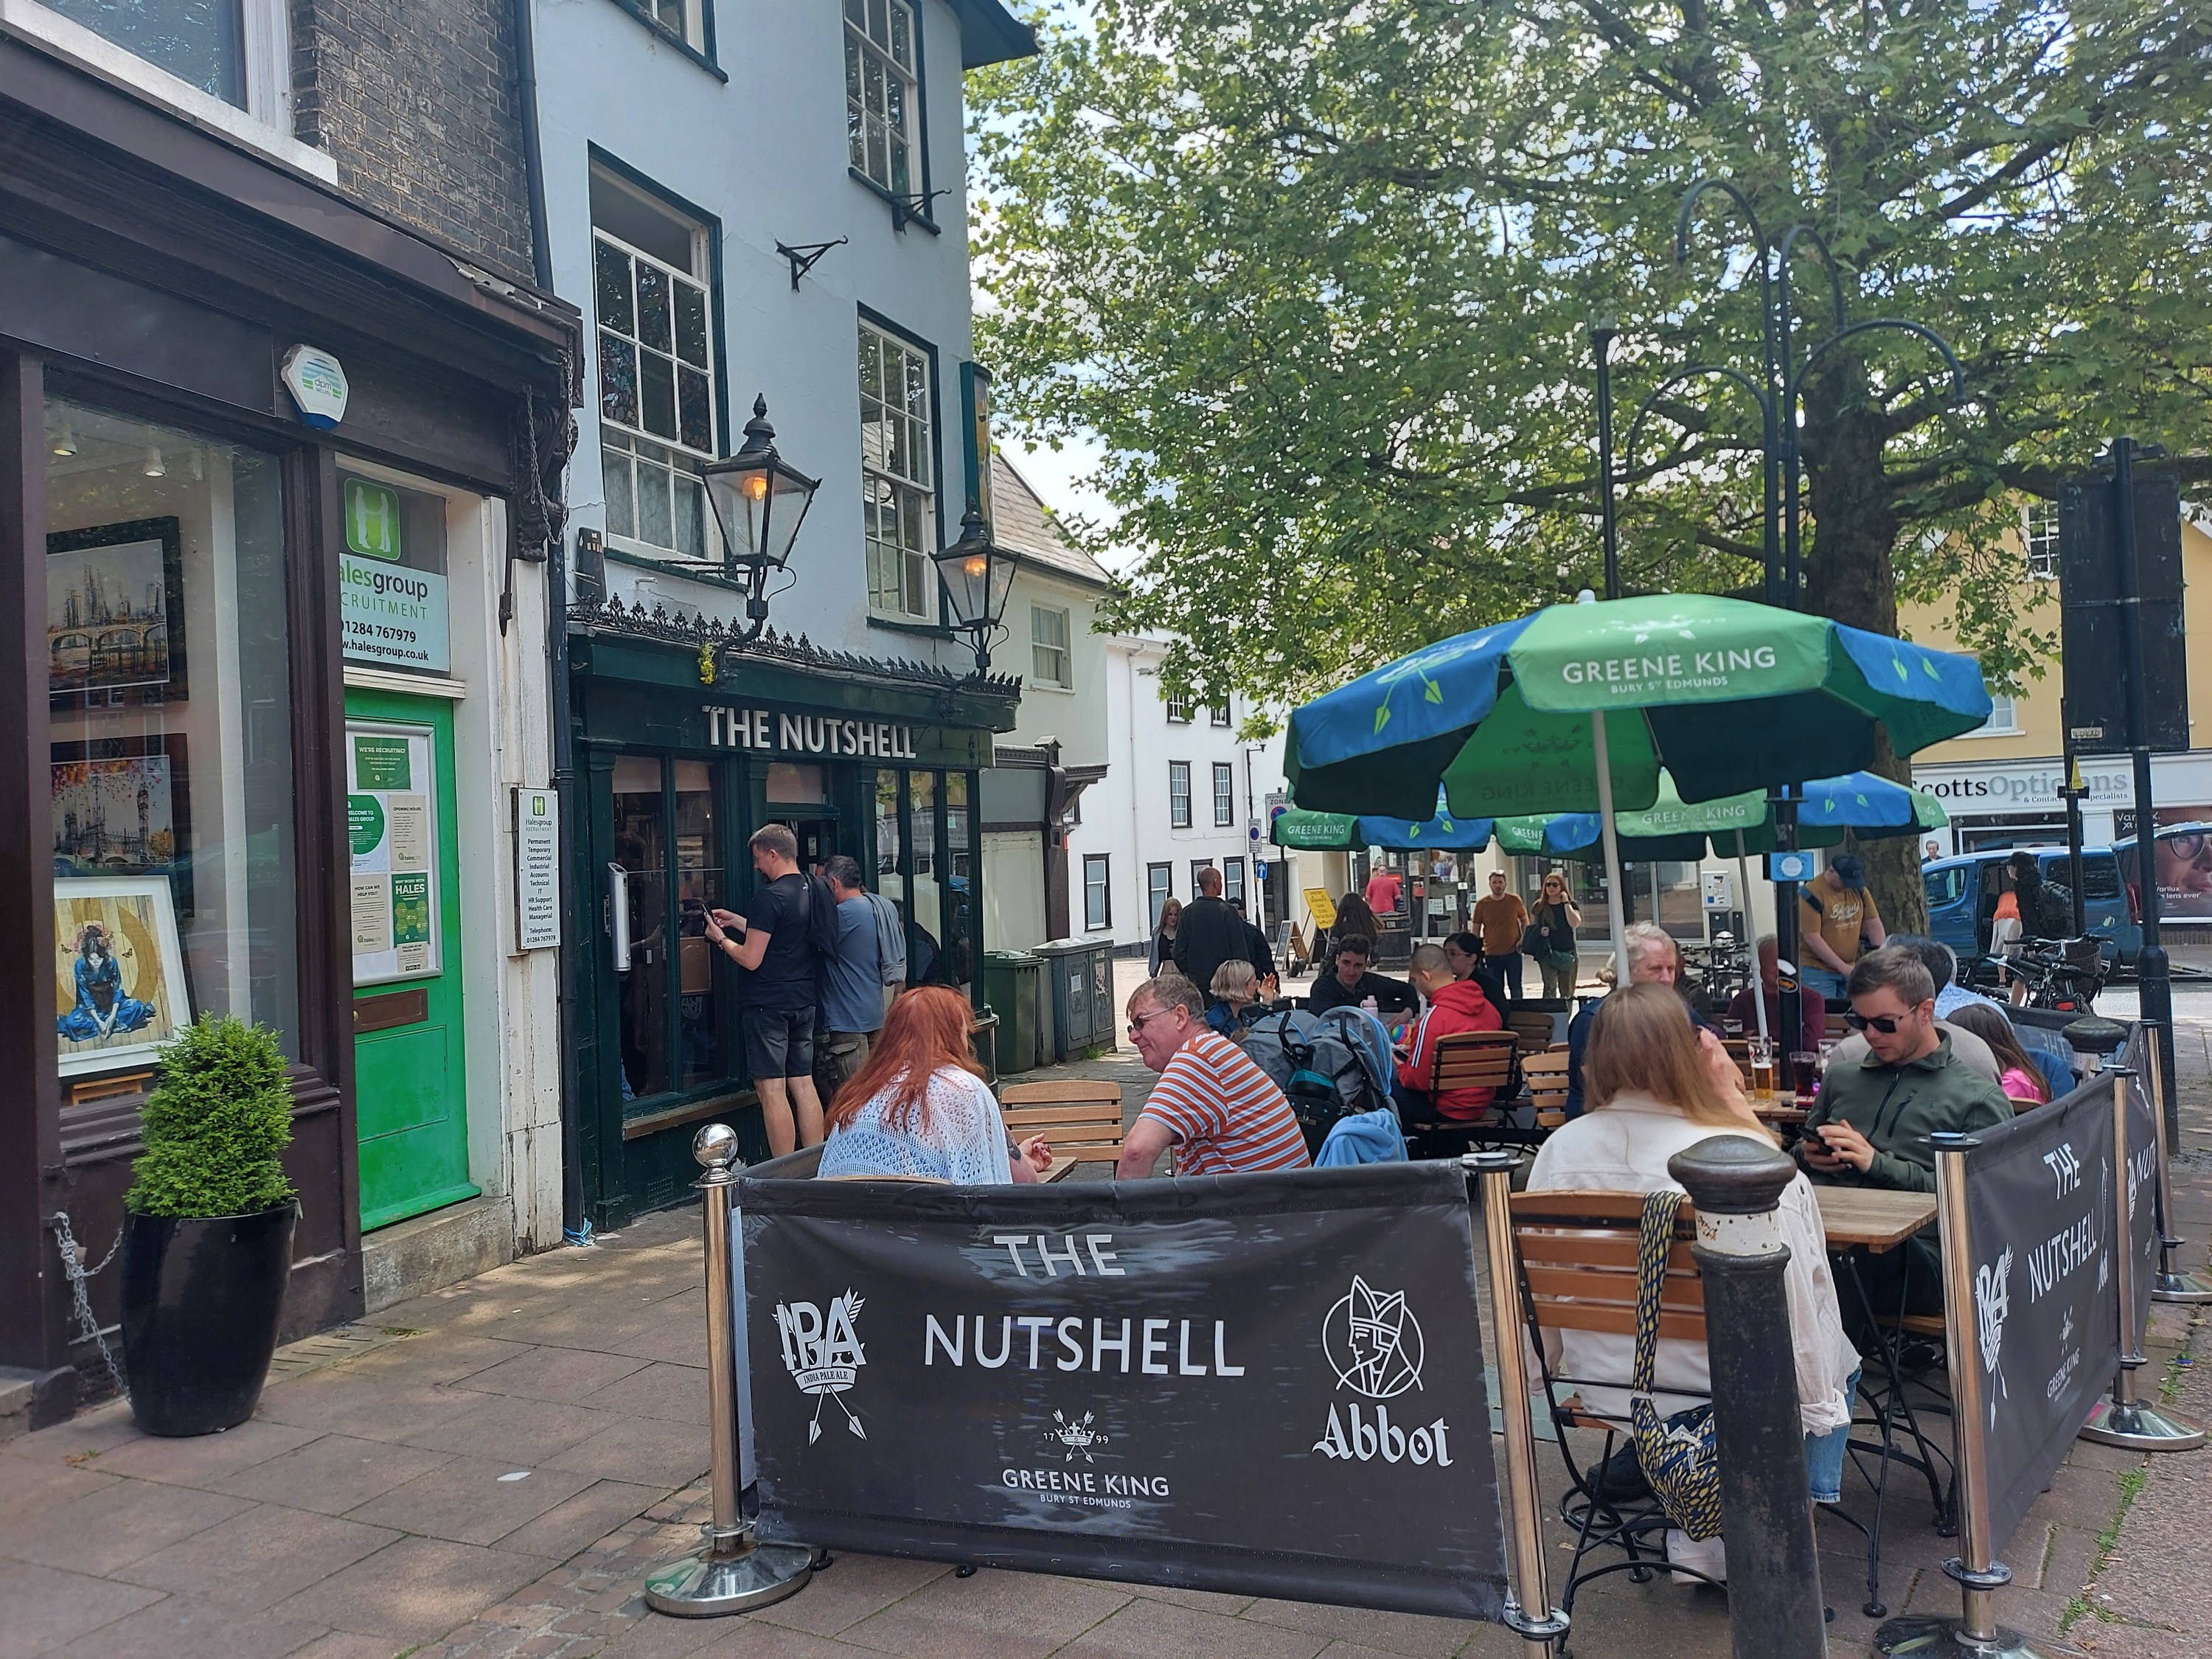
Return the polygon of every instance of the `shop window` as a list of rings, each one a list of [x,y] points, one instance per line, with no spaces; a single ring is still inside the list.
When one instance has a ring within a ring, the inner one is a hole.
[[[908,773],[913,882],[909,921],[921,946],[918,955],[913,943],[909,946],[909,980],[917,982],[940,982],[945,975],[943,891],[936,855],[939,828],[935,775],[925,772]]]
[[[340,604],[344,659],[399,672],[444,675],[450,672],[446,499],[435,494],[341,471]]]
[[[713,769],[708,762],[679,759],[672,762],[676,875],[678,1030],[675,1068],[678,1088],[695,1087],[724,1075],[714,991],[716,949],[704,933],[708,910],[730,905],[717,829]]]
[[[973,830],[969,777],[964,772],[939,774],[945,831],[943,945],[945,959],[944,979],[965,989],[972,985],[974,975],[974,930],[976,894]]]
[[[773,762],[769,764],[764,782],[765,800],[771,805],[818,805],[824,800],[824,768],[818,763]]]
[[[289,1056],[298,1057],[295,823],[282,487],[276,456],[54,398],[47,403],[47,659],[58,1064],[66,1092],[150,1073],[156,1047],[203,1013],[233,1014],[270,1026]]]
[[[627,971],[619,972],[621,1095],[625,1101],[662,1094],[674,1086],[669,1012],[672,947],[668,923],[669,835],[660,759],[651,757],[618,757],[613,773],[614,860],[628,872],[627,889],[629,954]]]
[[[899,905],[903,915],[907,912],[905,840],[900,808],[899,772],[887,769],[877,770],[872,806],[872,835],[874,883],[877,890]]]
[[[1171,829],[1185,829],[1192,826],[1190,763],[1176,761],[1169,763],[1169,799]]]
[[[714,232],[602,168],[591,179],[598,374],[606,532],[616,545],[653,555],[705,559],[710,552],[707,509],[696,466],[716,455],[714,312],[708,289]]]
[[[1109,854],[1085,854],[1083,864],[1083,883],[1085,909],[1085,925],[1087,932],[1102,930],[1111,927]]]
[[[1246,861],[1242,856],[1225,859],[1224,865],[1224,901],[1243,901],[1246,896]]]
[[[1032,605],[1030,609],[1033,659],[1033,683],[1063,689],[1070,686],[1070,614],[1067,609]]]
[[[935,550],[935,453],[933,434],[933,388],[929,353],[864,321],[859,326],[859,369],[863,471],[863,520],[870,607],[878,613],[906,618],[924,617],[933,611],[929,555]]]
[[[853,168],[890,193],[905,198],[917,192],[913,161],[920,105],[916,66],[916,19],[905,0],[845,0],[845,58],[849,163]]]
[[[1157,935],[1165,903],[1171,896],[1171,866],[1165,863],[1152,863],[1147,866],[1147,894],[1148,932]]]
[[[1232,825],[1234,818],[1234,771],[1231,763],[1216,763],[1212,766],[1213,823],[1217,828]]]

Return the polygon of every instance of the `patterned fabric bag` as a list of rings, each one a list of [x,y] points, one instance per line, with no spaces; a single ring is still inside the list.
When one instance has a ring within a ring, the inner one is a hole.
[[[1691,1407],[1662,1419],[1649,1394],[1654,1384],[1662,1286],[1683,1194],[1666,1189],[1645,1194],[1641,1218],[1638,1265],[1638,1302],[1632,1380],[1632,1426],[1638,1462],[1669,1521],[1695,1540],[1717,1537],[1721,1530],[1721,1506],[1711,1404]]]

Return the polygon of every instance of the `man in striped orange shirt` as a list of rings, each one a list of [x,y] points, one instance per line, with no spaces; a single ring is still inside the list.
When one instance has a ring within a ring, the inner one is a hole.
[[[1160,1076],[1139,1117],[1127,1132],[1115,1175],[1121,1179],[1148,1177],[1170,1145],[1176,1148],[1178,1174],[1188,1176],[1304,1168],[1311,1164],[1298,1124],[1282,1091],[1241,1047],[1209,1029],[1204,1020],[1205,1000],[1195,986],[1180,975],[1165,973],[1138,987],[1128,1001],[1129,1034],[1145,1063]]]

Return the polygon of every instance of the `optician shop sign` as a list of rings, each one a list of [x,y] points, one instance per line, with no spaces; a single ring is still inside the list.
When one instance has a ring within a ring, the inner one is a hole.
[[[2063,764],[2056,763],[1997,772],[1951,770],[1936,768],[1915,768],[1914,785],[1936,797],[1953,813],[2027,807],[2056,810],[2064,805],[2059,791],[2067,780]],[[2082,766],[2082,780],[2091,805],[2125,804],[2132,799],[2132,775],[2125,768]]]

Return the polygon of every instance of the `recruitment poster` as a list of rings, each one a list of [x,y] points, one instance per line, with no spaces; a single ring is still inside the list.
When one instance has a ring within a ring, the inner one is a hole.
[[[358,986],[435,975],[441,971],[435,854],[436,844],[434,736],[427,728],[349,720],[346,735],[353,982]]]
[[[762,1525],[765,1535],[861,1550],[1468,1618],[1497,1618],[1505,1581],[1465,1179],[1455,1165],[1400,1165],[1133,1183],[981,1189],[862,1182],[746,1181],[742,1187],[750,1387]]]

